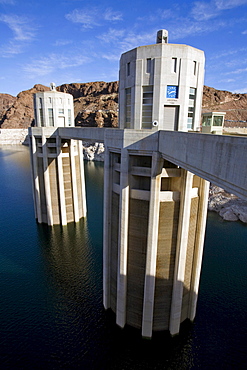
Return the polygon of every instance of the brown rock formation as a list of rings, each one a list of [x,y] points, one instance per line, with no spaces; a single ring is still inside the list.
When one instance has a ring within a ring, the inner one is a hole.
[[[226,112],[225,121],[225,127],[247,127],[247,94],[240,94],[232,93],[227,91],[217,90],[210,87],[204,86],[203,97],[202,112],[206,112],[217,111]]]
[[[82,126],[113,127],[117,127],[118,123],[118,81],[113,82],[94,82],[79,84],[65,84],[58,87],[59,91],[70,93],[74,98],[74,102],[75,122],[76,126]]]
[[[64,84],[57,88],[58,91],[65,92],[72,94],[74,98],[75,120],[77,126],[117,127],[118,117],[118,82],[90,82],[92,83],[74,84]],[[17,98],[13,98],[13,103],[5,106],[7,107],[2,109],[2,119],[0,119],[0,128],[28,128],[32,123],[34,118],[33,103],[33,94],[40,91],[46,91],[50,89],[45,86],[37,84],[32,89],[24,91],[18,94]]]
[[[0,124],[1,126],[1,122],[7,110],[13,105],[17,98],[13,96],[8,94],[4,94],[0,93]]]
[[[25,128],[30,127],[32,123],[34,118],[33,99],[33,94],[40,91],[45,91],[50,89],[45,86],[37,84],[31,89],[19,93],[15,99],[14,103],[6,110],[0,123],[1,128]]]
[[[57,88],[58,91],[65,92],[72,94],[74,98],[75,122],[77,126],[117,127],[118,121],[118,81],[106,83],[102,81],[99,82],[63,84]],[[247,127],[247,94],[236,94],[226,91],[217,90],[210,87],[204,86],[203,97],[203,112],[212,111],[221,111],[226,112],[226,119],[225,126],[229,127],[233,126],[238,127]],[[40,91],[46,91],[50,89],[42,85],[35,85],[32,89],[21,92],[16,98],[6,94],[0,94],[0,128],[26,128],[32,124],[34,118],[33,105],[33,93]]]

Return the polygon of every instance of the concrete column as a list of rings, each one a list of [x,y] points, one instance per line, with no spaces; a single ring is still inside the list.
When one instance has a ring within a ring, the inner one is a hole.
[[[123,148],[121,151],[121,163],[120,186],[119,228],[118,247],[118,261],[117,284],[117,299],[116,318],[116,322],[120,327],[124,327],[126,320],[126,306],[127,284],[127,258],[128,236],[128,227],[129,205],[129,183],[128,164],[129,158],[127,149]]]
[[[52,203],[51,201],[50,182],[49,172],[48,163],[48,156],[47,141],[42,129],[42,141],[43,157],[44,177],[44,187],[46,200],[47,218],[47,224],[49,225],[53,225]]]
[[[78,198],[77,186],[76,171],[74,147],[74,142],[76,142],[72,139],[71,138],[70,145],[70,161],[71,173],[72,193],[73,201],[74,217],[74,221],[77,222],[79,221],[79,217]]]
[[[200,182],[199,193],[199,207],[198,212],[196,233],[195,246],[192,274],[191,288],[190,301],[189,314],[189,318],[192,322],[195,318],[197,302],[199,286],[200,277],[202,261],[204,241],[206,226],[207,213],[208,203],[209,185],[210,185],[209,181],[205,180],[201,178]]]
[[[109,149],[105,145],[104,163],[104,206],[103,210],[104,214],[103,221],[104,219],[103,232],[103,302],[105,309],[110,308],[110,272],[111,268],[110,261],[110,251],[111,229],[111,207],[112,185],[112,174],[110,153]]]
[[[32,180],[33,188],[33,194],[35,210],[35,216],[40,224],[42,221],[41,207],[40,194],[39,181],[38,174],[37,153],[37,149],[35,136],[33,135],[30,137],[29,135],[30,143],[30,148],[32,148],[32,150],[30,150],[31,162],[31,167],[33,182]]]
[[[152,168],[151,185],[150,192],[149,215],[148,231],[147,246],[146,267],[145,276],[144,295],[143,306],[142,329],[142,336],[147,337],[151,337],[152,335],[153,320],[154,300],[155,286],[156,266],[158,239],[159,216],[160,204],[161,175],[163,164],[163,159],[160,158],[158,152],[154,152],[152,158]]]
[[[179,221],[177,238],[176,255],[174,274],[173,288],[171,308],[169,329],[172,336],[179,333],[179,332],[183,293],[186,259],[188,239],[190,217],[191,199],[191,193],[193,177],[193,174],[183,169],[182,176],[182,188],[180,200],[180,206]]]
[[[79,159],[80,171],[81,188],[82,200],[82,217],[86,217],[87,211],[86,193],[85,180],[84,162],[83,153],[82,141],[80,140],[79,139],[78,144]]]
[[[65,199],[64,180],[63,171],[62,156],[61,143],[61,139],[58,135],[57,138],[57,161],[58,177],[58,181],[59,187],[58,185],[59,196],[60,210],[60,214],[61,220],[59,221],[63,224],[61,225],[67,225],[67,221],[66,206]]]

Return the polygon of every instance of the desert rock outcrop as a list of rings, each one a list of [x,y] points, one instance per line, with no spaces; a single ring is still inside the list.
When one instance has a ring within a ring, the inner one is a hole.
[[[203,97],[202,112],[206,112],[217,111],[226,112],[225,121],[225,127],[247,127],[247,94],[232,93],[227,91],[217,90],[210,87],[204,86],[203,93]]]
[[[19,128],[26,128],[32,125],[34,119],[33,98],[33,94],[40,91],[46,91],[50,89],[44,85],[36,84],[32,89],[20,92],[15,99],[12,105],[6,110],[0,123],[0,127],[3,129]]]
[[[78,126],[117,127],[118,121],[118,82],[105,82],[102,81],[98,82],[78,83],[64,84],[56,88],[58,91],[65,92],[72,94],[74,98],[75,124]],[[247,127],[247,94],[236,94],[226,91],[217,90],[210,87],[204,86],[202,112],[213,111],[226,111],[225,122],[225,127]],[[19,93],[17,97],[13,97],[7,94],[0,94],[0,128],[26,128],[32,124],[34,118],[33,105],[33,93],[40,91],[46,91],[50,89],[45,86],[37,84],[31,89]]]
[[[102,81],[100,82],[94,82],[79,84],[80,83],[62,85],[56,90],[63,92],[70,93],[74,98],[74,102],[75,122],[76,126],[91,127],[95,126],[98,127],[117,127],[118,123],[118,81],[106,83]]]

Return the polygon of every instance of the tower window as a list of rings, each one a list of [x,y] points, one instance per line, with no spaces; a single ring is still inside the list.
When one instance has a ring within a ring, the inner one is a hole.
[[[150,86],[143,86],[143,93],[142,112],[142,128],[144,129],[148,129],[152,128],[152,118],[153,98],[153,86],[149,85]]]
[[[54,119],[53,112],[53,108],[48,108],[48,114],[49,122],[49,126],[54,126]]]
[[[170,70],[174,73],[178,72],[177,71],[177,58],[172,58],[172,70]]]
[[[44,126],[43,111],[43,109],[41,108],[39,109],[40,117],[40,121],[42,128]]]
[[[196,75],[196,68],[197,64],[196,61],[193,61],[193,65],[194,75]]]
[[[193,129],[194,119],[195,105],[196,93],[196,89],[194,88],[190,88],[189,97],[188,115],[187,122],[187,129]]]
[[[151,66],[152,62],[151,58],[147,58],[146,63],[146,73],[149,73],[150,75],[151,71]]]
[[[131,75],[130,74],[130,62],[128,62],[127,65],[127,76]]]
[[[71,126],[71,109],[68,109],[68,125]]]
[[[125,91],[125,128],[130,128],[131,120],[131,88],[127,88]]]

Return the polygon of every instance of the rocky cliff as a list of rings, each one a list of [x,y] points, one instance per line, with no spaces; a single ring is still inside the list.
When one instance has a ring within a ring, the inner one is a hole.
[[[15,128],[17,129],[26,128],[32,125],[34,119],[33,98],[33,94],[37,92],[50,90],[49,88],[43,85],[37,84],[33,88],[19,93],[16,98],[9,95],[9,104],[8,108],[4,111],[2,115],[2,120],[0,117],[0,127],[3,129],[11,129]],[[11,103],[12,100],[12,105]]]
[[[117,127],[118,119],[118,82],[102,82],[76,83],[60,85],[57,89],[58,91],[65,92],[72,94],[74,98],[75,122],[77,126]],[[38,84],[29,90],[24,91],[18,94],[16,98],[7,94],[0,94],[0,128],[26,128],[32,124],[34,118],[33,105],[33,93],[40,91],[46,91],[50,88]],[[204,86],[203,99],[203,112],[210,111],[226,111],[226,119],[225,126],[247,127],[247,94],[236,94],[226,91],[217,90],[210,87]]]
[[[2,121],[5,114],[9,108],[13,105],[17,98],[12,96],[8,94],[1,94],[0,92],[0,122]]]
[[[118,122],[118,82],[92,82],[90,83],[85,83],[65,84],[57,87],[57,91],[66,92],[72,94],[74,98],[75,122],[77,126],[116,127]],[[26,128],[32,124],[34,118],[33,101],[33,94],[37,92],[50,90],[47,86],[38,84],[29,90],[24,91],[18,94],[16,98],[10,95],[2,94],[0,96],[4,96],[2,106],[0,100],[0,128]]]
[[[221,111],[226,112],[225,121],[225,127],[247,127],[247,94],[240,94],[232,93],[227,91],[217,90],[210,87],[204,86],[203,95],[203,99],[202,112]]]
[[[113,82],[95,82],[80,84],[65,84],[58,87],[57,90],[63,92],[70,93],[74,98],[74,102],[75,122],[76,126],[84,126],[111,127],[117,127],[118,123],[118,81]]]

